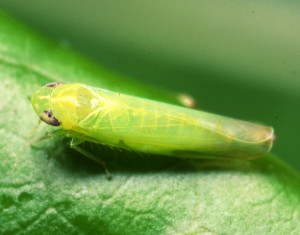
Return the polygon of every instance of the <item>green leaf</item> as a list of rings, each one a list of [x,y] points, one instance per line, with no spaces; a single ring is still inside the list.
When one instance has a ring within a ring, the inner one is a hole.
[[[106,160],[113,175],[113,181],[107,181],[102,168],[68,148],[67,141],[59,138],[44,141],[32,146],[30,136],[38,121],[28,98],[34,92],[36,84],[42,84],[55,80],[71,82],[78,81],[97,86],[104,86],[124,92],[137,94],[147,97],[152,97],[154,90],[137,85],[92,64],[69,50],[48,41],[1,14],[0,19],[0,127],[0,161],[0,234],[166,234],[300,234],[300,190],[299,175],[273,156],[269,155],[253,161],[218,161],[179,159],[157,156],[141,156],[137,153],[123,152],[93,145],[86,147]],[[177,102],[175,93],[161,92],[159,96],[162,100]]]

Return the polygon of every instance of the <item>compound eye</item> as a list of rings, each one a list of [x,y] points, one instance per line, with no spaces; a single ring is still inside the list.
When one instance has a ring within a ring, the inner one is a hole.
[[[51,82],[53,83],[49,83],[44,86],[47,87],[54,88],[61,84],[63,84],[63,82]]]
[[[46,123],[53,126],[57,126],[61,125],[61,122],[57,119],[56,118],[53,114],[51,110],[46,110],[42,112],[40,116],[40,119]]]

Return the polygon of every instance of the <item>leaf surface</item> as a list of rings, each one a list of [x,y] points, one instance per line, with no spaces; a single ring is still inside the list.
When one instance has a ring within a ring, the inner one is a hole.
[[[177,103],[174,93],[162,92],[153,94],[154,90],[148,89],[112,74],[92,64],[69,50],[45,39],[15,22],[2,13],[0,19],[0,137],[0,159],[0,234],[166,234],[300,234],[300,190],[299,175],[275,157],[270,155],[253,161],[223,161],[179,159],[157,156],[141,156],[137,153],[125,152],[87,144],[86,148],[104,158],[107,162],[113,175],[112,182],[106,179],[102,168],[70,149],[66,140],[59,138],[49,139],[34,145],[30,145],[30,136],[37,122],[37,118],[28,99],[38,85],[57,80],[71,82],[78,81],[88,84],[140,95],[147,97],[157,96],[162,100]],[[41,132],[52,129],[46,126]]]

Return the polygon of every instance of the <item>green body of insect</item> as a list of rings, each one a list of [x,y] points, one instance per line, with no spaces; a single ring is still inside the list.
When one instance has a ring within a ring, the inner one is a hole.
[[[32,104],[35,110],[42,120],[51,125],[58,126],[62,129],[64,135],[82,141],[87,141],[140,152],[181,157],[191,157],[198,158],[210,156],[219,157],[237,158],[241,159],[257,157],[266,153],[271,149],[274,138],[273,128],[195,110],[109,91],[76,83],[72,84],[52,83],[39,88],[32,97]]]

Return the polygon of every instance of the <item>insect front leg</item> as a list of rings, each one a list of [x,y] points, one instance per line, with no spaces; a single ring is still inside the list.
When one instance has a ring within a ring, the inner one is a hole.
[[[106,164],[103,160],[80,147],[78,145],[85,142],[79,139],[72,138],[70,144],[70,148],[74,149],[75,150],[92,160],[93,160],[102,165],[105,171],[107,179],[110,180],[112,179],[111,173],[109,171]]]
[[[60,129],[55,130],[50,132],[48,132],[43,136],[36,140],[32,141],[30,141],[31,146],[34,146],[40,142],[47,139],[51,139],[55,136],[60,136],[64,134],[64,130]],[[32,134],[30,135],[29,139],[32,139],[36,132],[36,130],[34,130]],[[38,128],[34,128],[36,129]]]

